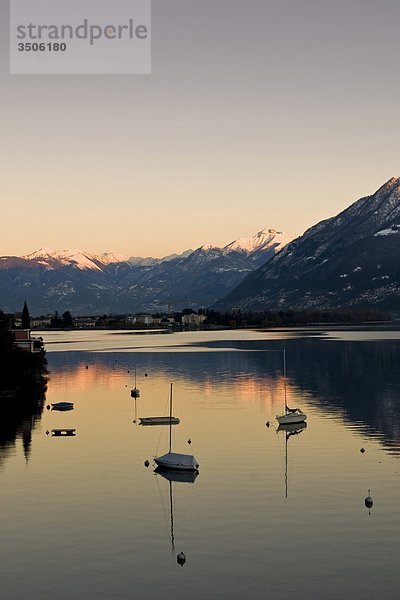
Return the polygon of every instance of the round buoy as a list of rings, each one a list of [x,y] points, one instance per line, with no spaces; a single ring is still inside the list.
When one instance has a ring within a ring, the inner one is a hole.
[[[144,464],[147,469],[150,465],[150,463],[147,459],[144,463]]]
[[[361,448],[360,451],[361,453],[365,453],[365,448]]]
[[[184,553],[182,552],[180,552],[177,556],[177,563],[181,566],[183,566],[186,562],[186,557]]]
[[[126,371],[129,373],[130,373],[130,370]]]
[[[191,439],[188,439],[187,443],[190,445],[192,443]]]
[[[266,423],[266,427],[269,428],[270,427],[270,423],[268,420]]]
[[[87,366],[89,365],[86,365],[86,369],[87,371],[89,367]]]
[[[148,377],[148,375],[149,374],[145,373],[145,377]]]
[[[365,506],[369,509],[371,509],[373,506],[373,500],[370,494],[370,490],[368,490],[368,495],[365,499]]]

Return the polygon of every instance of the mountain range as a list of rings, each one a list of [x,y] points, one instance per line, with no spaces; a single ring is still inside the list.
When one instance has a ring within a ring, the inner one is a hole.
[[[9,312],[20,310],[26,298],[32,314],[38,315],[68,310],[77,315],[113,313],[165,312],[170,302],[174,309],[212,307],[218,310],[232,310],[366,308],[378,308],[400,313],[400,178],[392,178],[373,194],[360,199],[338,214],[313,226],[297,239],[273,229],[264,229],[251,237],[238,239],[225,246],[204,245],[199,248],[161,258],[145,257],[125,257],[110,251],[98,255],[76,250],[53,250],[46,247],[27,255],[0,257],[0,309]]]
[[[372,195],[362,198],[334,217],[325,220],[310,228],[300,237],[292,241],[267,263],[248,275],[242,282],[223,299],[215,304],[215,308],[222,310],[241,309],[246,310],[328,308],[357,308],[374,307],[396,312],[400,310],[400,178],[392,178]]]
[[[78,250],[55,250],[47,247],[23,256],[0,256],[0,308],[7,312],[19,311],[26,298],[32,314],[38,315],[68,310],[75,314],[129,313],[165,311],[169,303],[177,310],[208,306],[223,297],[239,284],[248,273],[266,263],[293,238],[287,234],[271,229],[263,229],[252,237],[238,239],[223,247],[209,245],[160,258],[127,257],[108,251],[102,254],[94,254]]]

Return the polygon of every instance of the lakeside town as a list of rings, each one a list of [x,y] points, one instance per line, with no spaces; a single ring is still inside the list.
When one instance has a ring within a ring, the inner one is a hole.
[[[29,327],[26,327],[27,321],[22,312],[4,315],[9,327],[13,332],[18,343],[26,342],[28,345],[28,340],[23,340],[22,330],[74,330],[114,329],[129,330],[154,329],[189,330],[263,328],[294,326],[333,325],[345,325],[369,323],[391,323],[397,321],[397,315],[374,309],[354,310],[346,309],[324,310],[238,311],[219,312],[214,310],[201,308],[197,312],[192,309],[185,309],[181,312],[173,312],[170,308],[167,313],[147,314],[139,314],[74,316],[67,310],[61,316],[57,312],[43,316],[29,316]]]

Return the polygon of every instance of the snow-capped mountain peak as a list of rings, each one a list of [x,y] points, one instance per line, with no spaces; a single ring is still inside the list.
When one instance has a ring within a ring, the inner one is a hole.
[[[56,254],[55,253],[59,252],[47,246],[43,246],[38,250],[33,252],[26,255],[20,257],[29,260],[37,258],[52,257]]]
[[[128,257],[125,256],[115,252],[111,250],[109,250],[104,253],[100,255],[99,255],[98,259],[104,264],[113,264],[117,263],[126,262],[128,261]]]
[[[208,251],[217,250],[221,250],[222,248],[213,244],[204,244],[198,249],[200,250],[208,252]]]
[[[227,252],[235,251],[244,253],[249,255],[259,251],[264,251],[270,248],[277,252],[290,242],[293,238],[293,236],[283,232],[268,228],[264,228],[253,236],[248,238],[244,237],[238,239],[225,246],[224,251]]]
[[[111,251],[108,251],[101,255],[87,253],[77,249],[60,250],[45,246],[36,251],[20,257],[29,261],[34,261],[49,268],[53,268],[56,266],[72,266],[81,270],[94,270],[101,271],[103,266],[111,264],[125,261],[125,258]]]

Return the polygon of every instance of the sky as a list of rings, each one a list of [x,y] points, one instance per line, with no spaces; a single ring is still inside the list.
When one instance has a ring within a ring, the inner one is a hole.
[[[152,0],[152,75],[25,76],[9,74],[9,23],[8,1],[0,0],[0,193],[2,212],[0,223],[0,255],[21,255],[45,246],[100,252],[112,249],[128,256],[161,256],[210,243],[221,245],[268,227],[298,235],[318,221],[338,213],[360,197],[371,194],[392,176],[400,176],[398,145],[400,130],[400,38],[399,34],[400,4],[397,0],[191,0]]]

